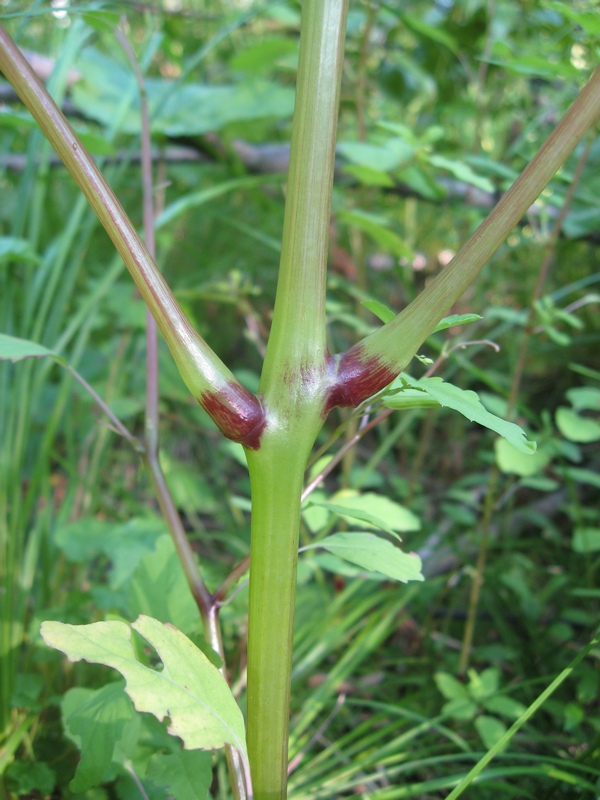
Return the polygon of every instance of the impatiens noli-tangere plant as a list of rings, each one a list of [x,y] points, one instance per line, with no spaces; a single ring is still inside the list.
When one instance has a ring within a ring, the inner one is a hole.
[[[331,410],[378,403],[390,409],[445,405],[490,428],[527,453],[536,449],[519,427],[489,414],[475,395],[430,376],[417,381],[402,371],[497,249],[600,114],[600,72],[596,72],[531,163],[446,268],[408,307],[343,353],[329,353],[326,337],[325,302],[331,195],[348,0],[304,0],[299,63],[279,275],[273,316],[258,391],[253,394],[240,382],[191,325],[153,261],[149,225],[145,245],[86,150],[6,32],[0,28],[0,66],[86,196],[128,268],[189,389],[226,438],[243,445],[250,475],[252,504],[247,670],[247,710],[245,723],[224,675],[190,640],[173,627],[142,615],[136,622],[106,621],[77,627],[48,621],[41,626],[45,641],[72,659],[105,664],[120,672],[136,709],[169,720],[169,731],[182,740],[186,751],[226,748],[234,797],[276,800],[287,797],[287,751],[293,628],[300,513],[306,466],[317,436]],[[148,409],[145,442],[129,437],[148,467],[211,646],[222,656],[218,610],[244,571],[244,564],[213,594],[206,588],[166,487],[157,458],[156,411]],[[350,562],[399,581],[422,580],[420,558],[375,533],[346,532],[331,535],[317,544]],[[100,781],[113,749],[91,760],[85,756],[86,734],[81,735],[83,754],[76,784],[79,790]],[[2,336],[1,357],[15,360],[46,356],[65,362],[44,347]],[[211,779],[206,757],[189,763],[198,797],[206,795]],[[148,643],[158,654],[163,668],[153,668],[142,653]],[[183,770],[183,761],[175,760],[173,770]]]

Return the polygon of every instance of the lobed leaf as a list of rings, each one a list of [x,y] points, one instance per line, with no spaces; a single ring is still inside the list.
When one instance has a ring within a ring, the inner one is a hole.
[[[71,661],[84,660],[109,666],[119,671],[126,680],[126,690],[137,710],[151,713],[161,721],[166,717],[170,718],[169,733],[182,739],[185,749],[215,749],[231,743],[247,759],[244,725],[242,714],[224,678],[201,651],[182,633],[172,626],[142,615],[131,626],[119,621],[101,622],[78,626],[51,621],[42,623],[42,636],[48,645],[64,652]],[[163,670],[159,672],[143,665],[137,659],[131,640],[131,627],[153,646],[163,662]]]

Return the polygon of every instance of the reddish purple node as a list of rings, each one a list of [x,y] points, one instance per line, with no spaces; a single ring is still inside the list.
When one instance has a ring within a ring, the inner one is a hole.
[[[261,435],[266,425],[266,414],[258,398],[239,384],[229,382],[218,392],[207,391],[203,393],[199,399],[200,403],[226,438],[239,443],[253,450],[259,450]]]
[[[331,365],[334,370],[334,377],[325,408],[327,414],[333,407],[355,407],[371,396],[385,388],[389,383],[397,377],[398,372],[376,356],[366,356],[362,345],[357,345],[335,359],[331,358]]]

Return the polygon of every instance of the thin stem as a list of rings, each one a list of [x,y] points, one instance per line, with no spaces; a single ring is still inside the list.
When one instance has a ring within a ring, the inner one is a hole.
[[[264,411],[259,399],[247,391],[193,328],[183,312],[129,219],[99,170],[54,102],[4,28],[0,25],[0,68],[11,83],[52,144],[91,205],[125,263],[170,348],[185,383],[225,435],[250,447],[258,447],[261,431],[264,426]]]
[[[535,304],[542,296],[553,260],[560,233],[579,183],[593,141],[590,136],[579,157],[571,184],[560,212],[556,219],[543,255],[529,307],[528,315],[519,350],[508,399],[506,416],[509,420],[513,416],[526,362],[527,348],[533,329],[533,318],[535,311]],[[484,510],[480,525],[479,548],[469,599],[468,610],[458,668],[459,675],[467,671],[473,641],[478,610],[488,555],[493,512],[496,506],[496,491],[500,475],[499,467],[494,463],[488,479],[484,504]]]
[[[190,544],[161,467],[159,457],[159,424],[158,349],[157,326],[148,308],[146,314],[146,368],[145,459],[187,581],[201,614],[204,632],[212,648],[222,659],[221,672],[226,679],[226,670],[219,616],[219,605],[210,594],[203,580]],[[116,29],[115,34],[127,56],[136,77],[140,98],[144,240],[151,258],[155,261],[155,223],[156,213],[154,209],[150,125],[145,81],[130,43],[121,29]],[[250,777],[246,775],[241,755],[230,745],[225,745],[225,752],[234,800],[245,800],[248,796],[245,786],[251,787]]]
[[[588,129],[600,116],[600,66],[595,71],[540,150],[490,214],[442,272],[395,318],[336,359],[337,373],[329,405],[356,405],[388,384],[407,364],[438,322],[474,279],[573,150]]]

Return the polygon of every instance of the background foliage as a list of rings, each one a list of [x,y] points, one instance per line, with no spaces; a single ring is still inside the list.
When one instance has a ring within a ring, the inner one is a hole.
[[[426,581],[404,587],[368,577],[330,553],[308,548],[300,561],[292,719],[290,797],[443,797],[588,641],[598,620],[600,379],[598,316],[599,140],[591,136],[566,165],[454,311],[480,313],[481,320],[434,334],[410,369],[415,378],[427,371],[477,393],[489,410],[520,422],[539,443],[536,456],[526,456],[449,410],[398,410],[364,436],[306,502],[302,545],[379,517],[423,558]],[[158,262],[197,328],[251,390],[256,388],[276,279],[299,32],[299,4],[208,1],[198,4],[79,4],[64,12],[43,3],[2,5],[3,21],[22,47],[56,60],[48,83],[132,216],[141,225],[138,96],[134,75],[113,34],[121,16],[146,77],[156,155]],[[171,765],[207,756],[181,751],[154,719],[139,718],[100,667],[67,664],[40,641],[41,619],[79,623],[150,615],[173,623],[202,646],[198,615],[135,453],[106,426],[84,391],[56,366],[29,361],[0,366],[0,624],[0,788],[4,795],[114,797],[195,797],[193,787],[170,785]],[[342,350],[372,326],[387,306],[399,311],[437,273],[536,150],[597,62],[600,22],[594,2],[415,2],[351,2],[331,230],[331,270],[328,307],[331,350]],[[39,342],[65,356],[134,430],[143,424],[145,312],[107,239],[30,119],[1,82],[6,101],[0,112],[0,331]],[[249,552],[248,482],[240,447],[224,441],[188,394],[166,352],[161,353],[162,463],[211,589]],[[470,789],[471,797],[592,798],[600,789],[599,653],[594,651]],[[243,706],[246,590],[244,586],[223,612],[227,661]],[[79,763],[83,717],[109,710],[98,726],[120,731],[119,746]],[[312,474],[356,431],[360,420],[336,411],[322,436],[321,445],[343,424],[341,438],[314,462]],[[577,183],[557,240],[552,231],[573,180]],[[225,799],[224,766],[218,762],[211,793]]]

